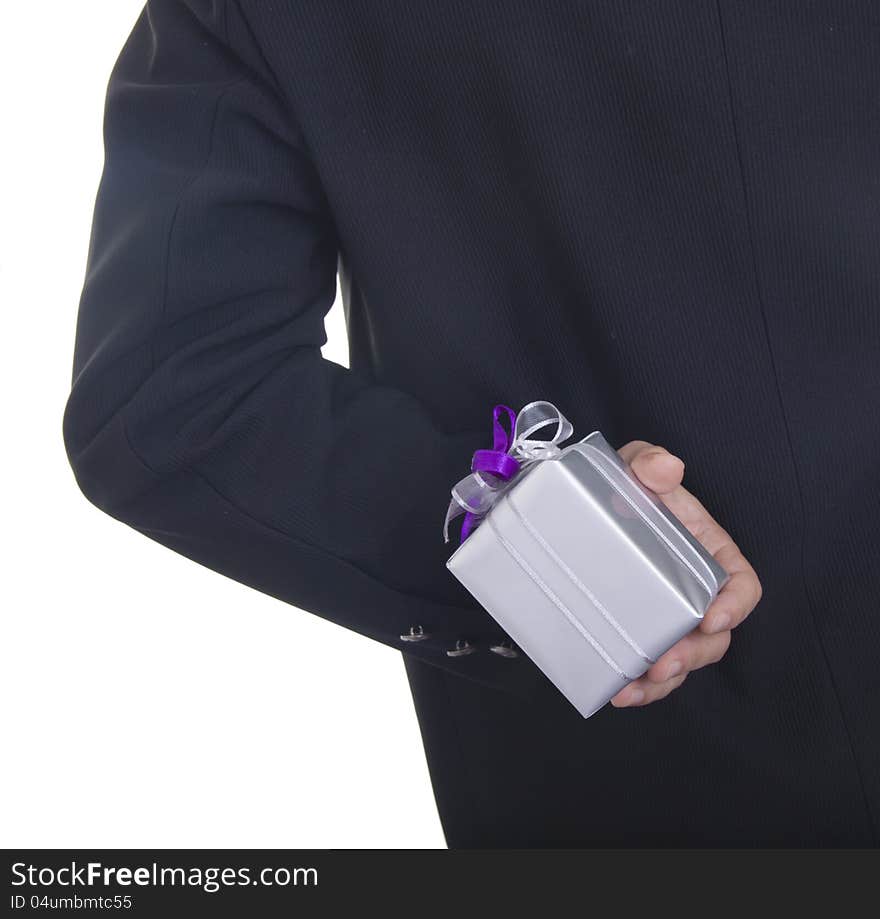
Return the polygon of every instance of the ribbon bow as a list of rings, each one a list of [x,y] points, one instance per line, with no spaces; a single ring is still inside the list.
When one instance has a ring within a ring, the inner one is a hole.
[[[493,448],[476,450],[473,456],[470,474],[454,486],[443,529],[444,541],[449,543],[449,526],[452,520],[464,513],[465,518],[462,524],[460,542],[466,539],[499,498],[526,468],[536,463],[559,456],[562,451],[559,445],[573,434],[573,425],[551,402],[537,401],[528,404],[517,414],[507,405],[496,405],[493,411]],[[549,439],[534,439],[533,434],[553,424],[555,431]],[[511,433],[502,426],[501,420],[506,415]]]

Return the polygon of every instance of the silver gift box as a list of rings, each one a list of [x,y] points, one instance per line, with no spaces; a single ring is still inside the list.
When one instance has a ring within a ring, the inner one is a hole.
[[[525,470],[447,561],[447,567],[585,718],[596,712],[629,682],[639,677],[668,649],[697,626],[729,575],[655,494],[641,484],[623,460],[598,431]]]

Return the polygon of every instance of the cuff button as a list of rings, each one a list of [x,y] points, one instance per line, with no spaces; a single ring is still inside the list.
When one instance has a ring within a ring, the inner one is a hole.
[[[418,642],[430,638],[430,634],[424,631],[423,627],[419,625],[420,626],[412,626],[408,634],[403,634],[399,636],[401,641],[408,642]]]
[[[446,651],[447,656],[452,657],[462,657],[474,653],[477,649],[466,640],[460,639],[456,643],[455,648]]]

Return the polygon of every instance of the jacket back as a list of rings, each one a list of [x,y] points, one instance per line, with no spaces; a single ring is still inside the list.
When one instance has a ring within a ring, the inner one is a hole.
[[[614,711],[591,720],[591,744],[628,750],[634,764],[672,753],[668,736],[743,794],[765,795],[768,839],[803,805],[813,814],[800,839],[875,840],[880,813],[880,645],[878,535],[880,452],[880,121],[877,117],[880,17],[875,3],[501,2],[156,1],[148,3],[121,54],[108,87],[103,172],[80,311],[72,391],[65,415],[65,438],[78,481],[90,500],[151,537],[205,565],[481,685],[552,701],[528,661],[506,661],[486,652],[498,629],[447,573],[440,531],[451,484],[466,473],[472,450],[486,445],[491,406],[545,398],[557,403],[582,435],[599,428],[616,447],[633,438],[659,443],[686,460],[685,484],[735,538],[763,581],[764,598],[721,664],[693,675],[687,686],[626,729]],[[333,300],[339,270],[350,338],[350,370],[322,361],[323,317]],[[815,785],[826,770],[836,774],[836,793],[816,800]],[[479,651],[462,659],[444,653],[463,637]],[[400,640],[415,625],[430,636],[421,643]]]

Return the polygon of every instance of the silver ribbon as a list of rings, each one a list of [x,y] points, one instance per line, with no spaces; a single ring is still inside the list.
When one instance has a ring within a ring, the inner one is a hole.
[[[517,414],[511,443],[506,452],[519,462],[519,471],[511,478],[506,480],[487,471],[475,471],[458,482],[451,490],[452,498],[449,505],[443,528],[444,541],[449,543],[449,524],[461,514],[470,513],[479,518],[484,517],[499,499],[518,479],[527,468],[539,462],[558,457],[562,451],[559,445],[573,435],[573,426],[557,407],[550,402],[538,400],[527,404]],[[535,439],[534,434],[550,427],[555,428],[549,438]]]

